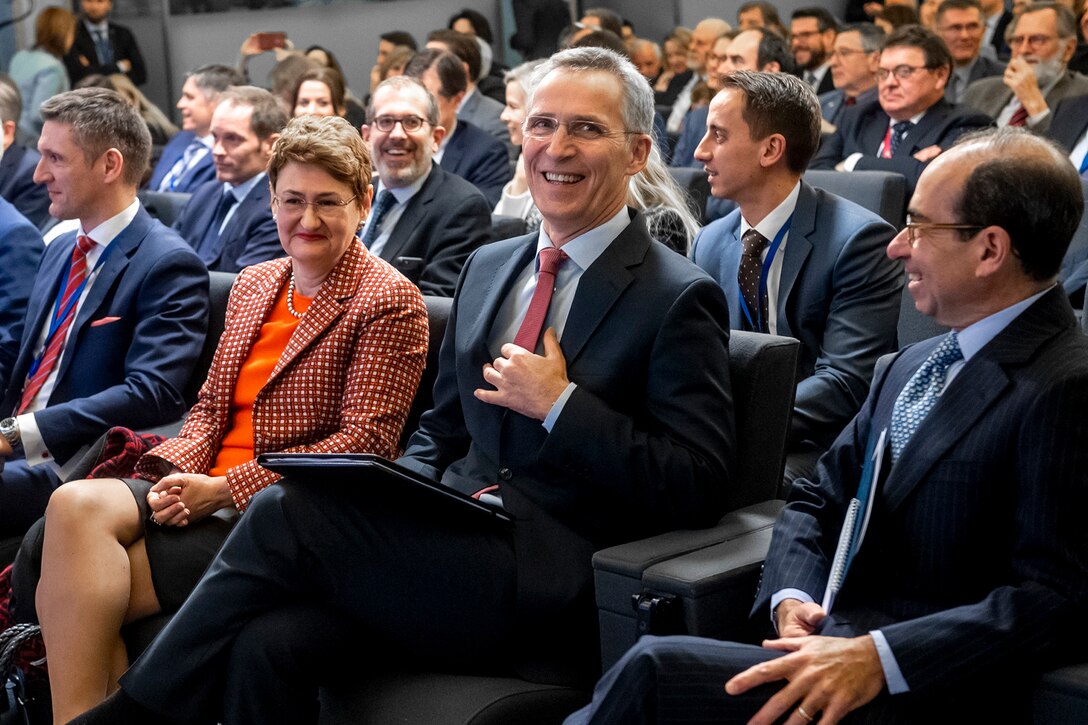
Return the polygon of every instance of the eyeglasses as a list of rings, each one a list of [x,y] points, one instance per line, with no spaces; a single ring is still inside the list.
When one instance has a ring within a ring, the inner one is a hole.
[[[876,77],[879,82],[885,82],[892,74],[900,81],[909,79],[916,73],[923,70],[931,70],[931,66],[912,66],[903,64],[891,69],[881,67],[876,70]]]
[[[868,52],[863,49],[851,49],[845,48],[843,49],[833,49],[829,56],[831,58],[839,57],[846,61],[850,56],[858,54],[868,54]]]
[[[590,120],[579,119],[563,122],[554,117],[538,115],[534,115],[526,118],[523,129],[524,135],[535,140],[550,140],[561,126],[565,128],[567,135],[576,140],[586,142],[593,142],[604,138],[633,133],[640,133],[633,131],[612,131],[602,124]]]
[[[413,115],[403,117],[385,116],[379,116],[373,119],[371,124],[383,133],[387,133],[392,132],[396,125],[399,123],[406,134],[417,131],[425,124],[429,123],[426,119]]]
[[[1025,44],[1031,47],[1040,47],[1056,40],[1058,36],[1053,36],[1038,34],[1034,35],[1015,35],[1009,38],[1009,42],[1010,48],[1015,48]]]
[[[357,199],[358,194],[346,200],[324,199],[310,202],[298,197],[289,197],[285,198],[273,197],[273,202],[279,206],[281,212],[291,216],[301,216],[307,207],[312,207],[313,211],[321,218],[335,218],[342,209]]]
[[[916,248],[921,238],[921,234],[935,230],[954,230],[964,232],[970,232],[970,237],[987,227],[980,225],[976,225],[945,223],[915,222],[909,214],[906,216],[906,223],[905,228],[908,235],[908,241],[912,249]]]
[[[983,27],[981,23],[974,22],[962,24],[953,24],[941,27],[939,32],[943,33],[959,35],[959,34],[966,33],[973,35],[982,31]]]

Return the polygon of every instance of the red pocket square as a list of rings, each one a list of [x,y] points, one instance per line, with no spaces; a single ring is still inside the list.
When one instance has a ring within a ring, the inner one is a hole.
[[[101,326],[115,322],[122,318],[115,316],[107,316],[91,322],[90,327],[96,327]]]

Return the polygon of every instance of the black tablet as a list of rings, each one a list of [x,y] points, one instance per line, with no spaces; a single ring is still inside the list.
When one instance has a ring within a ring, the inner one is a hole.
[[[257,461],[259,465],[291,479],[305,482],[317,479],[322,483],[327,483],[331,476],[344,481],[355,475],[368,477],[372,484],[365,490],[376,491],[397,491],[401,486],[407,500],[416,499],[416,494],[441,503],[467,508],[477,514],[482,513],[500,521],[511,522],[514,518],[502,508],[483,502],[374,454],[317,454],[295,453],[266,453],[258,456]]]

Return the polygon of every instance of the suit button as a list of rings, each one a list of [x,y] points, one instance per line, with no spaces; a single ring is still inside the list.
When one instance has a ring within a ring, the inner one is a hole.
[[[499,479],[505,482],[510,480],[513,475],[512,471],[508,467],[503,467],[499,469],[498,474]]]

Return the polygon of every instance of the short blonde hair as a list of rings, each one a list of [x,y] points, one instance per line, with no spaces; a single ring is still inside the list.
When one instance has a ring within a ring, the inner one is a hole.
[[[305,115],[291,120],[274,144],[267,171],[270,183],[274,191],[279,173],[289,162],[318,166],[335,179],[351,188],[361,209],[371,180],[372,168],[370,154],[359,133],[351,124],[341,117],[318,117]]]

